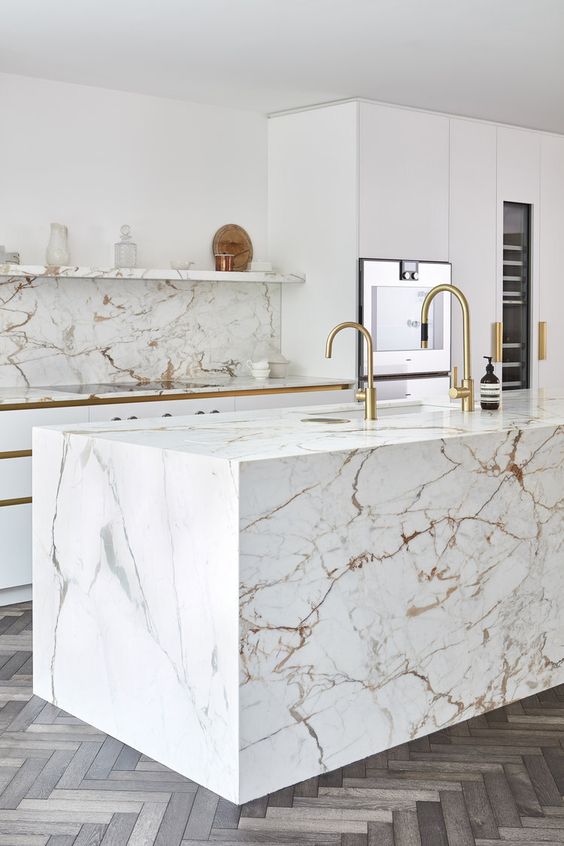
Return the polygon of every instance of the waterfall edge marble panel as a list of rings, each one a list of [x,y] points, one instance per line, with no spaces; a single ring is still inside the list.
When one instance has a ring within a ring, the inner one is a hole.
[[[227,463],[153,450],[141,457],[139,448],[106,445],[36,429],[34,436],[34,558],[33,603],[38,627],[34,634],[34,690],[47,701],[59,704],[92,724],[219,793],[235,800],[238,777],[238,645],[237,478]],[[185,487],[187,476],[192,480],[191,493]]]
[[[340,440],[333,426],[303,424],[304,411],[291,410],[252,420],[251,415],[229,414],[221,421],[176,421],[172,427],[144,423],[35,430],[34,446],[35,693],[239,804],[564,682],[564,576],[562,542],[564,520],[564,406],[561,398],[545,401],[525,392],[500,414],[463,415],[458,409],[431,409],[364,424],[357,409],[341,407],[338,412],[351,418]]]
[[[242,364],[252,356],[257,346],[265,345],[280,349],[280,284],[170,281],[44,278],[2,278],[0,282],[0,386],[65,385],[79,383],[161,380],[170,381],[217,374],[236,376],[242,372]]]

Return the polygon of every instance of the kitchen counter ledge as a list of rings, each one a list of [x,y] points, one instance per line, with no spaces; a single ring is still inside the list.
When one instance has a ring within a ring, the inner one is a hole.
[[[279,379],[256,380],[250,377],[241,377],[199,379],[183,382],[179,380],[173,383],[153,383],[149,386],[141,383],[122,383],[119,387],[101,384],[94,386],[74,386],[0,387],[0,411],[26,408],[57,407],[130,402],[158,401],[199,398],[216,398],[222,396],[287,393],[315,390],[336,390],[349,388],[354,382],[349,379],[327,379],[295,376]]]
[[[351,405],[222,415],[221,419],[178,419],[156,426],[146,421],[34,430],[34,689],[37,694],[232,801],[242,803],[564,682],[564,392],[524,392],[505,396],[503,411],[462,415],[458,404],[381,403],[381,420],[365,424],[360,407]],[[313,417],[346,419],[345,423],[302,422]]]

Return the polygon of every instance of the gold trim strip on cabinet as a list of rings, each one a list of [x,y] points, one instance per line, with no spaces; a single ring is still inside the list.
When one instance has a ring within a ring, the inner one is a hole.
[[[161,394],[138,396],[122,395],[102,398],[96,397],[88,397],[84,399],[19,403],[10,403],[0,404],[0,412],[5,411],[23,410],[47,408],[61,408],[99,405],[128,404],[140,402],[152,402],[182,400],[219,399],[223,397],[236,397],[286,394],[291,393],[295,394],[341,390],[348,390],[353,387],[353,382],[342,383],[336,382],[331,384],[312,386],[305,386],[276,388],[236,389],[221,391],[206,391],[178,394]]]
[[[538,357],[539,361],[547,359],[547,321],[540,321],[538,325]]]
[[[32,450],[17,450],[15,451],[0,452],[0,460],[4,459],[25,458],[32,456]]]
[[[503,359],[503,322],[495,322],[494,325],[495,334],[494,351],[494,361],[502,363]]]
[[[5,507],[20,505],[29,504],[33,501],[31,497],[23,497],[19,498],[0,500],[0,508]]]

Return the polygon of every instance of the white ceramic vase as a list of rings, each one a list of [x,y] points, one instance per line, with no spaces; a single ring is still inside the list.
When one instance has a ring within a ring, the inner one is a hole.
[[[67,226],[57,223],[51,223],[50,228],[50,239],[47,247],[46,256],[47,265],[52,266],[61,266],[69,264],[68,233]]]

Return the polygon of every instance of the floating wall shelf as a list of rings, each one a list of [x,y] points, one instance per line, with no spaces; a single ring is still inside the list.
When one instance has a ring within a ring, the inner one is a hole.
[[[52,266],[30,265],[0,264],[0,277],[21,278],[63,278],[86,279],[173,281],[208,282],[291,283],[305,283],[305,275],[296,273],[281,273],[273,271],[222,272],[209,270],[184,270],[135,268],[127,269],[86,266]]]

